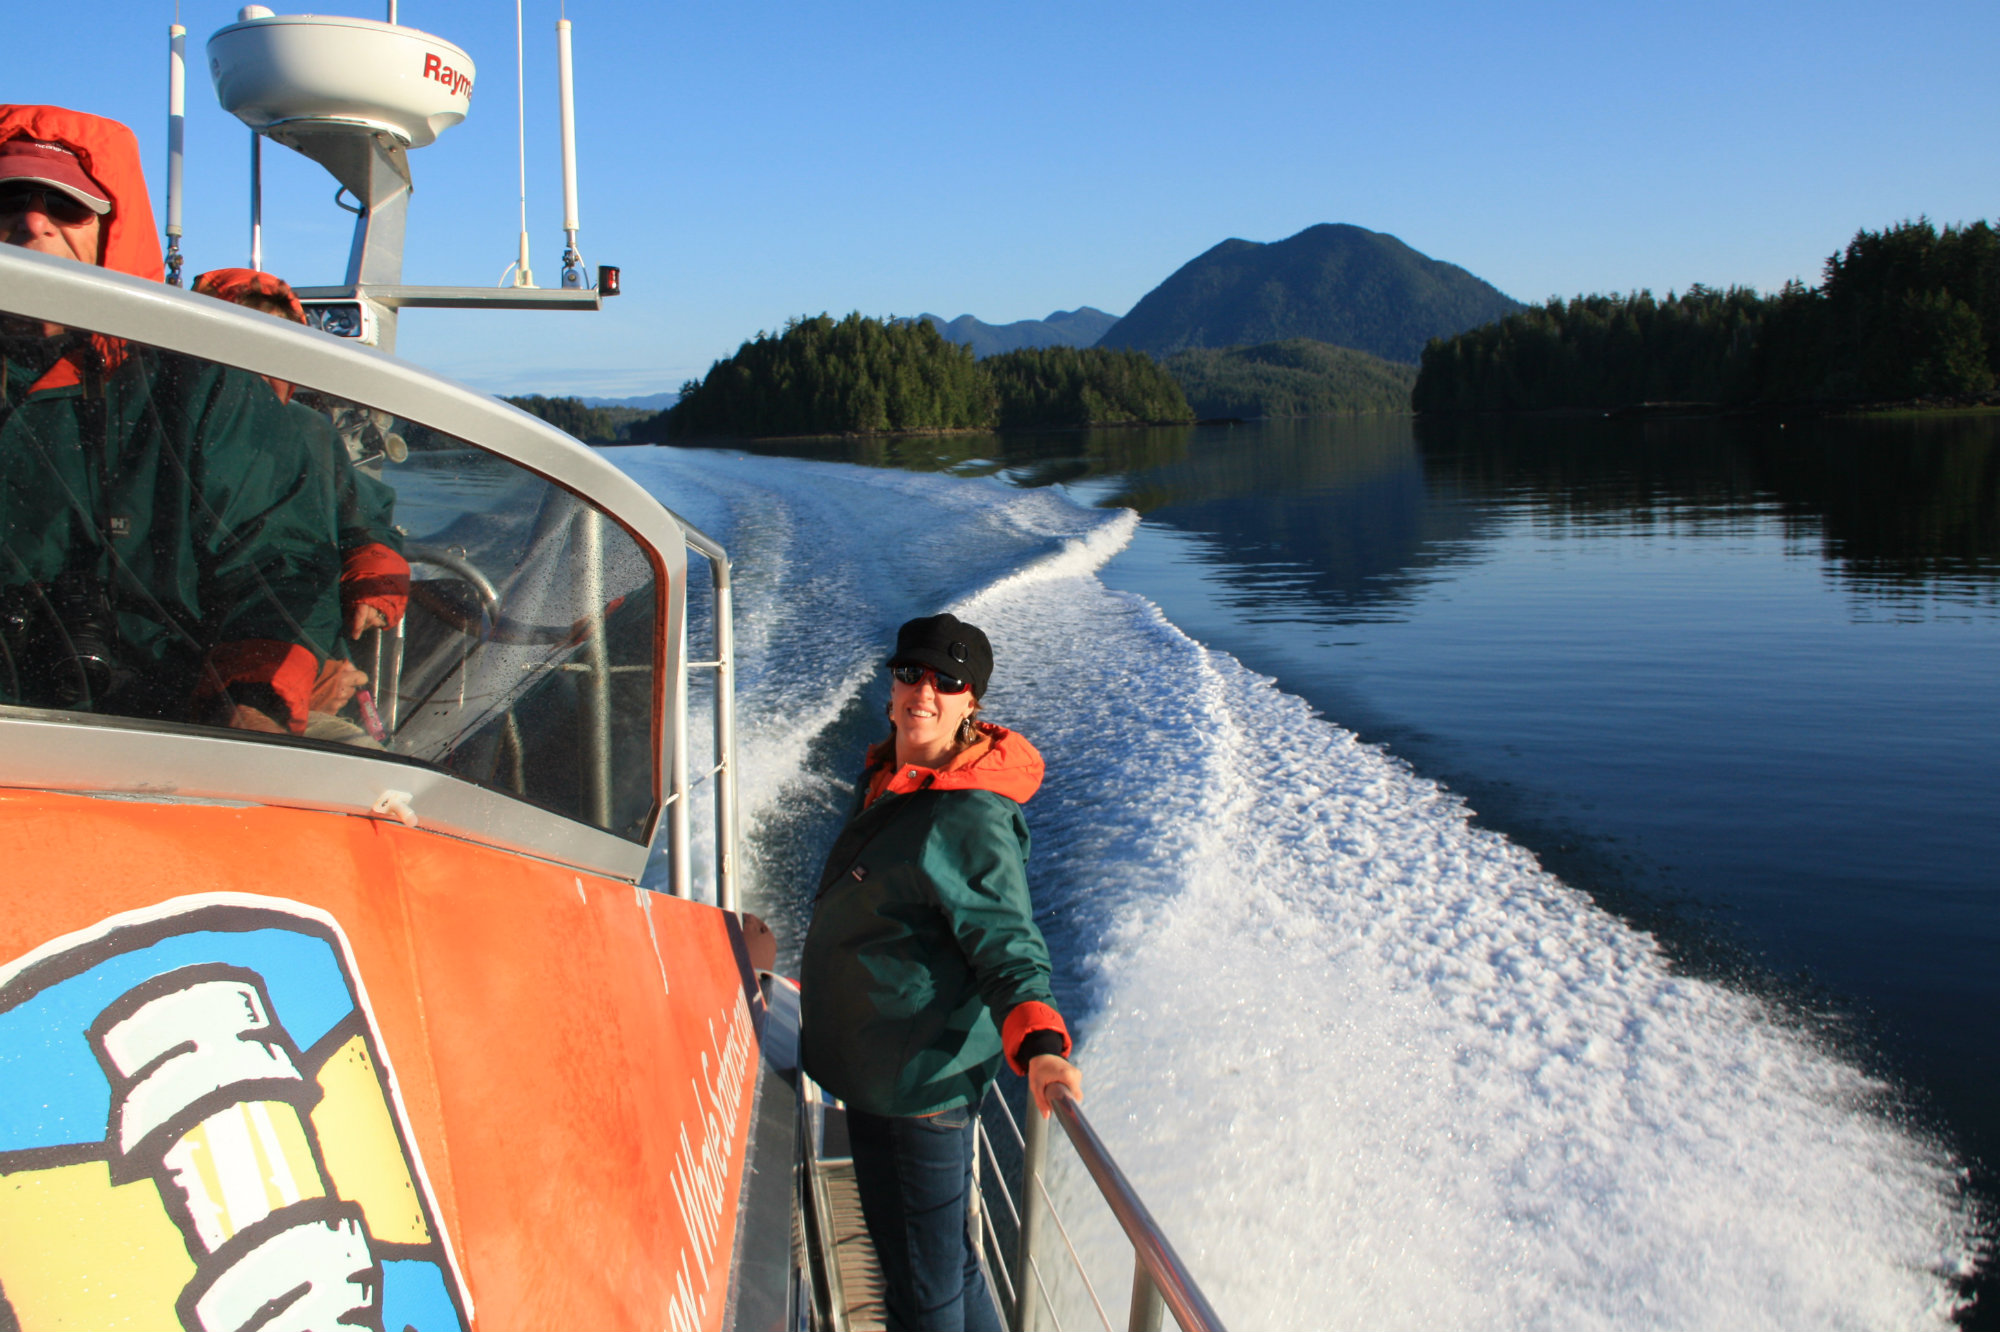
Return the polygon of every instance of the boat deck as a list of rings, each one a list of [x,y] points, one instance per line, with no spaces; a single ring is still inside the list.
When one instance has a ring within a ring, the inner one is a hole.
[[[864,1223],[852,1159],[848,1152],[844,1111],[833,1105],[825,1109],[823,1154],[815,1162],[817,1193],[825,1202],[825,1227],[832,1250],[831,1273],[835,1308],[840,1309],[835,1332],[885,1332],[884,1281],[878,1259]]]

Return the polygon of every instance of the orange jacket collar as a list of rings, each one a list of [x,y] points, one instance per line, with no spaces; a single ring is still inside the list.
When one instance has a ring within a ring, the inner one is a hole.
[[[869,802],[886,793],[907,793],[926,788],[934,790],[986,790],[1024,804],[1039,790],[1045,771],[1044,761],[1034,746],[1019,734],[997,724],[974,723],[981,736],[953,758],[942,770],[910,765],[875,767],[871,774]],[[871,762],[894,757],[879,746],[869,754]]]

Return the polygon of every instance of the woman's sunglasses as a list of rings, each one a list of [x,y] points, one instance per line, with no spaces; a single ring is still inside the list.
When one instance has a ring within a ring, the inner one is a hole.
[[[15,215],[25,213],[32,208],[42,212],[60,225],[76,227],[95,215],[94,210],[61,190],[35,185],[0,187],[0,215]]]
[[[932,679],[935,690],[940,694],[953,695],[965,692],[972,687],[969,680],[938,672],[931,668],[917,665],[897,665],[890,668],[892,676],[896,681],[908,686],[918,686],[927,676]]]

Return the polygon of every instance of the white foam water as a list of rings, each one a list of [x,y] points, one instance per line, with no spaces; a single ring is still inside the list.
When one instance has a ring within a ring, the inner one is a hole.
[[[1077,1013],[1090,1114],[1233,1328],[1911,1328],[1948,1326],[1976,1241],[1959,1169],[1885,1111],[1888,1090],[1788,1026],[1751,996],[1672,972],[1654,943],[1542,871],[1530,853],[1473,824],[1457,799],[1224,655],[1187,638],[1142,598],[1106,589],[1094,573],[1129,537],[1136,519],[996,483],[701,451],[633,450],[619,461],[678,511],[729,545],[737,568],[744,805],[751,820],[821,819],[858,754],[813,771],[810,744],[876,684],[883,647],[901,619],[950,606],[989,631],[1000,663],[987,711],[1042,747],[1051,776],[1027,811],[1036,840],[1031,870],[1066,1009]],[[1073,1173],[1059,1191],[1115,1319],[1122,1307],[1130,1253]],[[794,919],[802,883],[762,882],[758,896],[780,919]]]

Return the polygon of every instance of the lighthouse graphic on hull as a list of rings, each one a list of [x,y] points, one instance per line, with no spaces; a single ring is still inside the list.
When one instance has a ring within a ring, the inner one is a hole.
[[[465,1332],[469,1312],[343,936],[328,914],[290,902],[192,898],[114,919],[0,967],[0,1328],[176,1328],[191,1332],[299,1332],[361,1328],[395,1332]]]

